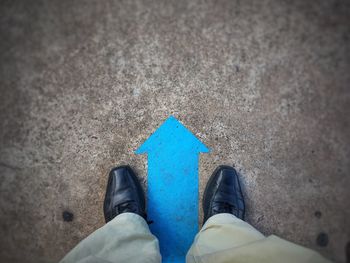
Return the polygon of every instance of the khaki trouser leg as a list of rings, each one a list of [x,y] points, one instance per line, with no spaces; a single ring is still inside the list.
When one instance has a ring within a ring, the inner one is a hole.
[[[140,262],[153,263],[161,263],[158,240],[150,232],[147,224],[143,218],[136,214],[130,213],[124,213],[119,215],[102,227],[94,232],[82,241],[60,261],[63,263],[84,263],[101,262],[136,263]]]
[[[230,214],[218,214],[208,219],[208,220],[196,237],[194,242],[187,255],[186,260],[187,263],[236,263],[282,263],[296,263],[323,263],[330,262],[316,252],[284,240],[272,235],[273,236],[266,237],[247,223]]]

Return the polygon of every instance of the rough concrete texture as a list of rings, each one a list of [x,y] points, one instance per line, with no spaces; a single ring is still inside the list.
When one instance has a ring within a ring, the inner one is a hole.
[[[0,210],[0,262],[56,262],[78,242],[104,223],[102,208],[107,175],[112,166],[128,163],[136,169],[146,187],[147,156],[137,156],[133,152],[170,114],[174,115],[211,148],[213,152],[200,156],[200,195],[214,167],[220,164],[235,164],[245,185],[248,221],[265,234],[273,234],[317,250],[336,262],[345,262],[345,248],[350,239],[349,179],[350,165],[350,1],[233,1],[229,0],[209,1],[11,1],[1,1],[0,10]],[[317,237],[322,231],[328,235],[329,241],[326,247],[317,246]],[[73,222],[64,222],[61,215],[66,209],[74,214]]]

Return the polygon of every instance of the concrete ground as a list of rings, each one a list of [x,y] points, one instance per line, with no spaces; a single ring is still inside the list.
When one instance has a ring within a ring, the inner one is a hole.
[[[147,156],[134,155],[134,150],[170,115],[174,115],[213,150],[210,154],[200,155],[200,194],[215,167],[220,164],[235,164],[245,185],[248,222],[266,234],[273,234],[317,250],[327,257],[338,262],[347,262],[345,248],[350,239],[350,177],[350,1],[242,1],[236,0],[200,1],[125,1],[1,1],[0,13],[0,262],[56,262],[81,240],[104,223],[102,208],[107,175],[112,166],[129,163],[142,177],[145,188],[147,180]],[[65,210],[75,215],[71,222],[64,221],[62,215]]]

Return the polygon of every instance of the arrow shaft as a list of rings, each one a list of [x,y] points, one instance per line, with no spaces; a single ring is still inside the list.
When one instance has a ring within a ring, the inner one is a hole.
[[[148,216],[150,220],[155,221],[150,226],[152,233],[156,235],[160,242],[160,248],[163,259],[163,262],[184,262],[186,254],[191,245],[198,230],[198,164],[199,154],[168,152],[160,155],[155,153],[150,153],[148,157]]]

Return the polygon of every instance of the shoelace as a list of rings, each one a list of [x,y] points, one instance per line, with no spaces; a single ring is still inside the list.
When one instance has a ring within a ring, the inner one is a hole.
[[[117,213],[126,212],[134,212],[134,214],[137,210],[137,206],[135,201],[131,201],[127,202],[117,205],[115,208],[117,212]]]
[[[229,203],[225,202],[217,202],[213,207],[213,211],[216,213],[231,213],[235,211],[236,210],[235,206]]]
[[[125,202],[116,206],[115,209],[117,213],[118,214],[124,212],[124,213],[126,212],[137,213],[138,209],[138,207],[135,201],[127,201],[129,202]],[[147,224],[151,224],[154,222],[152,221],[147,220],[147,214],[145,213],[144,212],[141,216],[146,220]]]

